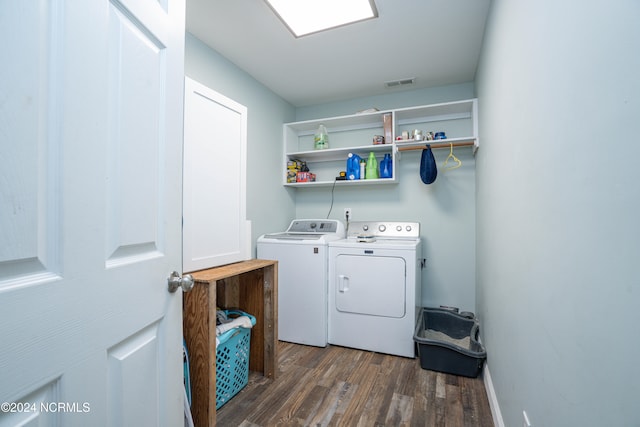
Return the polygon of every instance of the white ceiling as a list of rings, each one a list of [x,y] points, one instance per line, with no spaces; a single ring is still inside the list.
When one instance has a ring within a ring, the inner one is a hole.
[[[376,95],[399,90],[414,89],[468,82],[474,79],[490,0],[375,0],[378,18],[299,38],[293,36],[263,0],[187,0],[187,31],[205,43],[293,105],[302,106],[358,97]],[[384,82],[416,77],[412,86],[390,89],[385,87]]]

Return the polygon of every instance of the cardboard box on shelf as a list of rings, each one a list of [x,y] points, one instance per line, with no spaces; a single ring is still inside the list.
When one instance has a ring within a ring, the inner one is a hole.
[[[296,182],[315,182],[316,180],[316,176],[314,173],[308,172],[297,172],[297,177]]]

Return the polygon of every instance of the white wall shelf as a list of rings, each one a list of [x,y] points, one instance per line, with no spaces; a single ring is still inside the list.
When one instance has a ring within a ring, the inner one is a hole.
[[[335,186],[352,185],[365,185],[396,184],[399,182],[395,179],[389,178],[382,179],[371,179],[349,180],[335,180]],[[334,185],[334,181],[317,181],[313,182],[307,182],[285,183],[284,185],[288,187],[325,187]]]
[[[477,127],[477,99],[466,100],[345,116],[341,116],[283,124],[284,145],[283,168],[283,185],[296,188],[310,188],[334,185],[335,178],[341,171],[346,171],[346,163],[349,153],[354,153],[366,160],[372,151],[375,155],[379,165],[385,154],[390,154],[393,162],[393,177],[384,179],[335,181],[335,185],[357,185],[390,184],[398,183],[396,171],[400,160],[399,151],[420,149],[428,143],[433,145],[454,143],[454,147],[464,145],[473,145],[475,150],[479,145]],[[311,172],[316,174],[317,182],[302,182],[290,183],[286,181],[287,162],[296,159],[306,162]],[[448,139],[432,141],[396,141],[397,137],[402,135],[403,131],[411,133],[415,128],[427,132],[445,132]],[[320,123],[325,126],[329,134],[329,149],[313,150],[313,136]],[[392,114],[392,140],[376,146],[372,143],[374,135],[384,135],[383,118],[384,114]]]
[[[346,160],[349,153],[354,152],[360,155],[360,153],[368,153],[372,151],[377,154],[380,153],[384,154],[386,152],[391,153],[392,145],[386,144],[381,144],[379,145],[369,145],[340,148],[334,148],[319,150],[292,152],[287,153],[288,157],[304,160],[308,162],[331,161],[344,160],[346,165]]]

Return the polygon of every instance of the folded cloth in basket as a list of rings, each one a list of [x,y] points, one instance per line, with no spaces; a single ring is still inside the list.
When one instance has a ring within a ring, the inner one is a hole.
[[[227,317],[227,313],[223,310],[218,309],[216,312],[216,324],[218,325],[230,322],[233,320]]]
[[[219,325],[216,328],[216,335],[218,336],[227,331],[234,328],[239,327],[248,328],[252,328],[252,324],[251,319],[247,316],[239,316],[230,322]]]

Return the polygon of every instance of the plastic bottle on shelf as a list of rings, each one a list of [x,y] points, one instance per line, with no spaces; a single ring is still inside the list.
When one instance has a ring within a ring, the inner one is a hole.
[[[361,159],[357,154],[353,153],[349,153],[347,161],[347,180],[357,180],[362,178],[360,167],[360,163]]]
[[[380,178],[392,178],[393,174],[392,164],[392,160],[390,155],[388,152],[384,157],[380,164]]]
[[[325,149],[329,148],[329,140],[327,131],[324,125],[320,124],[314,136],[314,147],[316,150],[321,149]]]
[[[367,162],[366,167],[366,174],[365,178],[368,179],[375,179],[379,178],[378,169],[377,159],[376,158],[374,152],[370,152]]]
[[[366,162],[365,160],[361,160],[359,165],[360,173],[360,179],[365,179],[365,172]]]

